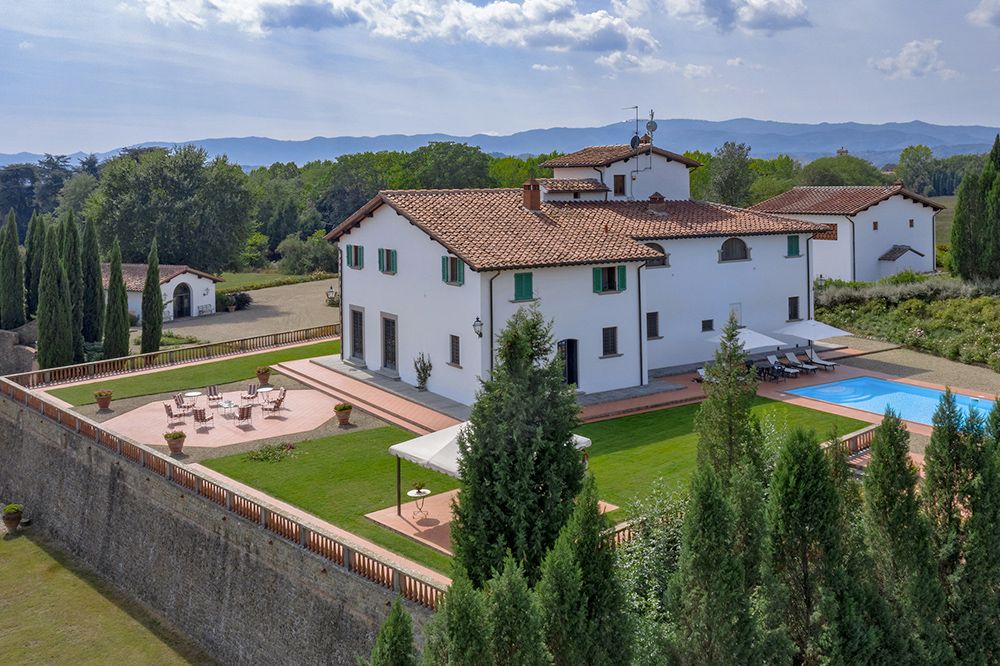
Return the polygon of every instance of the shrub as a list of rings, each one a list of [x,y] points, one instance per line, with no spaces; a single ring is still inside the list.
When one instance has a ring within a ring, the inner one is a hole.
[[[279,462],[287,458],[292,457],[297,453],[294,444],[288,443],[281,443],[279,444],[268,445],[254,451],[248,452],[245,457],[246,461],[261,462]]]
[[[137,327],[139,323],[139,318],[137,314],[129,310],[128,315],[129,327],[132,328]]]
[[[417,384],[417,388],[422,389],[426,389],[427,383],[431,374],[432,368],[430,357],[423,352],[420,352],[414,361],[414,367],[416,372]]]
[[[11,503],[6,505],[3,509],[3,514],[8,515],[18,513],[23,513],[24,507],[22,504],[15,503]]]
[[[283,275],[277,278],[269,274],[266,279],[262,279],[258,282],[241,283],[233,286],[223,285],[217,288],[217,304],[219,295],[231,293],[239,290],[246,291],[251,291],[259,289],[304,283],[313,281],[328,280],[336,276],[335,272],[315,271],[304,275]],[[225,304],[216,307],[224,310]]]
[[[178,430],[176,431],[169,431],[163,434],[164,439],[169,440],[174,440],[181,439],[186,437],[186,432]]]
[[[237,310],[245,310],[253,301],[252,297],[247,292],[236,292],[229,295]]]
[[[304,241],[296,234],[289,235],[277,247],[277,251],[282,257],[279,263],[279,269],[282,273],[292,275],[301,275],[318,271],[336,272],[338,268],[338,257],[336,247],[325,239],[322,231],[318,231]]]
[[[347,402],[338,403],[334,406],[334,410],[337,412],[347,411],[352,409],[353,405]]]
[[[887,304],[892,305],[914,298],[929,302],[953,299],[969,299],[981,296],[1000,296],[1000,280],[973,282],[964,282],[956,278],[941,276],[933,276],[910,282],[895,283],[889,282],[867,283],[838,283],[832,281],[816,292],[816,304],[820,307],[831,307],[852,303],[863,303],[874,300],[880,300]]]
[[[94,397],[99,398],[112,397],[113,391],[109,389],[100,389],[94,392]]]

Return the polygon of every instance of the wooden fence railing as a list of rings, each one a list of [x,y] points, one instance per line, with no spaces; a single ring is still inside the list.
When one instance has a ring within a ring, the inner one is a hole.
[[[150,369],[167,367],[183,363],[263,350],[286,345],[330,338],[340,335],[341,324],[333,324],[201,345],[185,347],[163,351],[91,362],[43,370],[34,371],[8,376],[10,380],[26,388],[34,388],[63,383],[93,379]]]
[[[846,449],[848,457],[858,454],[870,449],[873,438],[878,425],[873,424],[848,434],[840,438],[840,446]],[[831,443],[828,441],[823,444],[824,449],[829,447]]]
[[[382,560],[377,554],[365,551],[363,547],[310,526],[274,507],[266,505],[223,484],[184,467],[165,455],[104,429],[98,424],[50,402],[48,397],[34,393],[6,378],[0,378],[0,394],[95,443],[102,448],[149,471],[243,519],[256,524],[269,533],[309,552],[424,607],[436,609],[445,590],[437,584]]]

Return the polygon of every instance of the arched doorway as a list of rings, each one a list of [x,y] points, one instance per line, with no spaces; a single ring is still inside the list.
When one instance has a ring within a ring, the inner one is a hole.
[[[190,287],[185,283],[181,283],[175,288],[173,296],[173,301],[174,319],[191,316],[191,294]]]

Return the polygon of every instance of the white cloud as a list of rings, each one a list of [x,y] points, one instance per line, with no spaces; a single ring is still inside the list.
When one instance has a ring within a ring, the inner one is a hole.
[[[34,48],[34,43],[30,41],[25,40],[18,43],[16,47],[20,50],[28,50]]]
[[[784,30],[811,25],[804,0],[659,0],[659,7],[651,7],[649,0],[616,0],[616,6],[620,6],[623,14],[635,16],[637,12],[648,12],[661,7],[670,17],[691,20],[699,24],[709,24],[725,32],[738,28],[746,32],[759,32],[769,34]]]
[[[702,65],[688,64],[683,67],[682,74],[686,79],[706,78],[712,76],[714,70],[712,65]]]
[[[561,67],[557,65],[540,64],[536,63],[537,64],[532,64],[531,69],[536,71],[547,72],[560,71]]]
[[[869,61],[870,65],[889,79],[909,79],[922,78],[935,75],[944,80],[954,78],[958,73],[954,70],[947,67],[938,52],[942,40],[926,39],[912,41],[905,44],[897,55]]]
[[[742,57],[735,57],[727,59],[725,64],[730,67],[745,68],[758,70],[763,69],[763,66],[759,64],[754,64],[746,62]]]
[[[606,55],[598,57],[596,63],[616,71],[629,71],[647,73],[659,71],[666,68],[675,71],[678,65],[649,55],[639,55],[616,51]]]
[[[986,27],[1000,28],[1000,0],[981,0],[975,9],[967,15],[969,20],[974,24]]]

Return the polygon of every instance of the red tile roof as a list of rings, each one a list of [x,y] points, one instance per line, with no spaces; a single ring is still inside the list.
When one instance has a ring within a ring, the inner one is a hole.
[[[857,214],[893,196],[899,195],[937,210],[944,209],[941,205],[927,198],[912,192],[898,184],[879,186],[800,186],[755,205],[752,210],[778,214],[813,214],[852,215]]]
[[[147,269],[147,264],[122,264],[122,272],[127,292],[141,292],[144,288]],[[217,282],[223,282],[222,278],[191,268],[185,265],[170,265],[160,264],[160,284],[164,284],[175,277],[185,272]],[[108,289],[110,267],[108,263],[101,264],[103,288]]]
[[[879,261],[896,261],[908,252],[913,252],[922,257],[926,256],[908,245],[893,245],[889,250],[879,257]]]
[[[822,232],[826,226],[706,202],[670,201],[662,203],[662,212],[651,212],[649,202],[597,201],[542,202],[539,212],[523,208],[522,191],[517,189],[474,189],[470,190],[410,190],[382,192],[326,236],[336,241],[385,203],[476,270],[489,270],[647,260],[661,255],[643,244],[643,240],[723,236],[738,236]]]
[[[551,178],[540,178],[536,181],[549,192],[585,192],[590,191],[605,192],[610,189],[596,178],[563,179]]]
[[[619,145],[591,146],[575,152],[553,158],[539,166],[546,168],[607,166],[615,162],[640,155],[644,155],[650,152],[681,163],[689,167],[695,167],[702,166],[699,162],[679,154],[653,146],[642,145],[636,150],[627,144]]]

